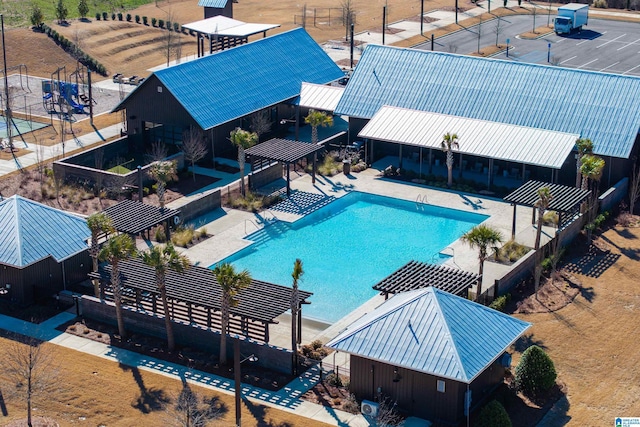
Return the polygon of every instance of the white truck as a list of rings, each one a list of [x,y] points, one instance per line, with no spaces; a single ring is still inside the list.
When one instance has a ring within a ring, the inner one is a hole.
[[[581,31],[583,25],[587,25],[588,19],[588,13],[589,5],[587,4],[569,3],[569,4],[562,6],[558,8],[558,15],[554,20],[554,29],[556,34],[571,34],[574,30]]]

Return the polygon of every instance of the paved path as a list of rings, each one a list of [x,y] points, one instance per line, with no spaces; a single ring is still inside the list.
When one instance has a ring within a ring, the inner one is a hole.
[[[25,147],[24,143],[18,139],[13,140],[15,148],[24,148],[29,151],[28,153],[10,160],[0,160],[0,176],[37,164],[39,160],[46,161],[62,156],[63,152],[67,154],[71,151],[84,147],[89,146],[120,134],[121,124],[116,124],[87,134],[76,138],[67,139],[64,143],[59,143],[51,146],[47,146],[35,144],[29,144]]]
[[[231,395],[235,394],[234,381],[221,377],[129,351],[56,330],[56,327],[75,318],[74,313],[64,312],[40,324],[36,324],[1,315],[0,320],[1,328],[8,331],[18,333],[108,360],[169,377],[179,381],[184,379],[196,385]],[[320,381],[318,368],[311,368],[277,392],[246,385],[241,386],[243,396],[253,402],[333,425],[363,427],[371,425],[364,416],[351,414],[302,400],[301,396]]]

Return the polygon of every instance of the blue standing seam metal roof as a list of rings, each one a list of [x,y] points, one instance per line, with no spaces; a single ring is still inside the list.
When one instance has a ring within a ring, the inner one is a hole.
[[[203,131],[298,96],[303,82],[322,84],[341,78],[344,74],[340,69],[303,28],[293,30],[245,44],[191,61],[160,70],[154,73],[199,125]],[[135,96],[135,90],[128,96]],[[126,107],[126,98],[123,102]]]
[[[374,45],[369,45],[365,50],[334,113],[368,120],[384,105],[392,106],[576,134],[593,141],[595,154],[628,159],[640,129],[640,109],[637,104],[640,87],[640,78],[636,77],[558,67],[411,49]]]
[[[203,7],[220,8],[224,8],[229,0],[199,0],[198,5],[198,6]]]
[[[531,324],[492,309],[432,287],[397,294],[373,311],[360,318],[326,345],[330,348],[404,368],[466,383],[470,383],[500,356],[529,328]]]
[[[0,202],[0,263],[22,268],[50,256],[60,262],[88,248],[87,242],[91,234],[84,218],[53,208],[19,196],[15,195]]]

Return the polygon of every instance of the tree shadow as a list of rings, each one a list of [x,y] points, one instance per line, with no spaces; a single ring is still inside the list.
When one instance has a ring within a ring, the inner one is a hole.
[[[119,363],[119,367],[124,371],[131,371],[133,378],[140,390],[140,396],[130,405],[134,408],[145,414],[155,411],[161,411],[165,405],[171,401],[171,399],[163,389],[151,388],[147,389],[145,385],[142,377],[138,368]]]
[[[2,415],[6,417],[7,416],[9,415],[5,402],[4,397],[1,390],[0,391],[0,409],[2,413]]]
[[[267,414],[266,412],[267,408],[265,405],[255,404],[249,400],[242,397],[242,401],[251,414],[255,419],[258,426],[273,427],[293,427],[293,425],[287,422],[283,422],[277,423],[270,419],[268,421],[266,418]]]
[[[618,235],[626,239],[631,240],[637,239],[637,237],[627,228],[612,227],[611,229],[615,231]],[[609,243],[613,244],[610,240],[606,239]],[[606,236],[602,235],[601,237],[603,238]]]
[[[544,350],[548,349],[546,345],[544,345],[542,340],[535,339],[532,333],[522,336],[515,342],[514,346],[516,350],[521,353],[528,348],[534,345],[539,347]]]
[[[598,278],[619,259],[621,255],[608,252],[604,252],[592,247],[586,254],[567,263],[564,267],[568,272],[580,274],[590,277]]]
[[[563,426],[567,424],[571,421],[571,417],[568,413],[570,405],[566,395],[566,391],[561,385],[556,384],[547,392],[532,398],[526,397],[503,384],[496,392],[494,397],[502,404],[508,413],[514,426],[524,427],[545,426]]]

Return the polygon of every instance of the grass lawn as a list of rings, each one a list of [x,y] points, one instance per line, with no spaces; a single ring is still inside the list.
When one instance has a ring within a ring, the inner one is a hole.
[[[170,425],[164,407],[171,406],[182,387],[181,382],[172,378],[126,366],[100,358],[49,344],[44,345],[52,346],[55,353],[55,363],[60,369],[55,391],[47,395],[35,395],[33,415],[52,418],[62,426],[75,425],[117,427]],[[318,427],[326,424],[260,405],[245,401],[242,410],[242,426],[301,426]],[[11,396],[12,385],[7,382],[4,371],[0,371],[0,390],[6,403],[7,416],[0,415],[0,424],[6,425],[12,421],[26,417],[26,405],[17,398]],[[221,409],[221,416],[214,425],[230,426],[235,424],[234,396],[192,386],[192,390],[209,398],[213,398]],[[0,338],[0,353],[13,343],[4,338]]]

